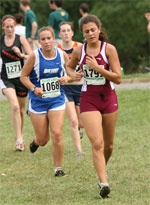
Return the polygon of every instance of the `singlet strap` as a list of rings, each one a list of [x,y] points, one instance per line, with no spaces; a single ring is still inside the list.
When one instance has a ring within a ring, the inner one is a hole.
[[[78,46],[78,44],[75,40],[73,47],[74,48]]]
[[[108,64],[109,64],[108,61],[106,54],[106,49],[107,43],[105,42],[104,41],[100,52],[103,57],[104,61]]]
[[[87,48],[87,43],[86,41],[85,45],[84,49],[85,47],[85,53]]]
[[[104,42],[104,41],[101,41],[100,50],[101,52]]]
[[[61,49],[62,51],[63,49],[63,47],[62,49],[61,44],[58,44],[57,47]]]

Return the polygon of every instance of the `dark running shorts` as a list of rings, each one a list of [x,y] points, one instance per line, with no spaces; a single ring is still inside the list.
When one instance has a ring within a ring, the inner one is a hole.
[[[74,102],[76,106],[79,106],[80,104],[80,98],[82,85],[64,85],[63,87],[65,94],[65,95],[67,99],[67,101],[72,102]]]
[[[5,79],[1,79],[0,85],[1,89],[8,88],[14,88],[16,91],[16,95],[19,97],[26,97],[28,94],[28,89],[21,83],[20,79],[10,80]]]
[[[80,110],[81,114],[83,112],[94,111],[98,111],[102,114],[106,114],[116,112],[114,111],[118,110],[118,103],[117,96],[115,90],[112,90],[108,88],[97,90],[93,90],[92,92],[92,88],[90,85],[90,88],[88,92],[84,91],[81,93],[80,102]]]

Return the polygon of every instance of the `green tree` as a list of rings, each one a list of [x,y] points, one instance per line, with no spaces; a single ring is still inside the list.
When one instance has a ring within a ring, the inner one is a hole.
[[[118,51],[121,64],[122,67],[124,67],[125,73],[139,72],[144,70],[143,67],[148,65],[150,60],[149,57],[150,56],[149,49],[149,35],[147,31],[147,22],[144,16],[145,12],[150,11],[150,5],[148,0],[136,0],[132,1],[122,0],[97,0],[93,1],[85,0],[64,0],[63,8],[66,9],[70,16],[70,21],[74,22],[74,33],[75,31],[74,39],[79,41],[80,37],[78,25],[78,19],[81,17],[79,11],[79,5],[84,2],[88,4],[90,9],[89,13],[96,15],[101,19],[102,25],[105,29],[110,39],[110,43],[115,45]],[[35,13],[38,19],[39,27],[43,26],[47,26],[48,22],[48,18],[50,11],[48,0],[31,0],[31,8]],[[0,0],[0,19],[3,15],[10,14],[14,15],[21,11],[19,3],[19,0]],[[0,28],[1,34],[3,30]]]
[[[19,12],[20,6],[19,7],[19,2],[18,0],[14,0],[10,1],[11,0],[0,0],[0,18],[1,20],[3,16],[9,14],[14,15]],[[2,34],[2,29],[0,25],[0,34]],[[1,22],[0,24],[1,26]]]
[[[109,37],[111,43],[115,45],[118,51],[121,63],[126,73],[130,73],[139,71],[143,70],[145,62],[146,62],[148,66],[149,52],[149,42],[148,35],[146,27],[147,27],[147,22],[143,14],[147,11],[149,5],[148,1],[139,2],[139,1],[113,1],[100,1],[95,4],[91,12],[96,15],[101,19],[103,26],[106,30]]]

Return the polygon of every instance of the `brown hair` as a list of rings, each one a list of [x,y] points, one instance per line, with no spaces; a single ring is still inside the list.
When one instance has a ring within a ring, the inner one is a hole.
[[[22,13],[18,13],[15,15],[16,19],[16,23],[18,24],[22,24],[24,19],[24,15]]]
[[[13,19],[16,23],[16,20],[14,16],[10,15],[5,15],[4,17],[3,15],[1,22],[2,20],[2,24],[4,24],[5,20],[8,19]]]
[[[60,30],[62,25],[67,25],[65,24],[70,25],[72,32],[73,30],[73,23],[71,22],[61,22],[59,25],[59,30]]]
[[[81,18],[80,25],[80,29],[82,32],[83,25],[91,22],[95,23],[98,28],[101,28],[100,37],[99,35],[99,40],[106,41],[108,41],[108,38],[107,33],[106,33],[104,28],[102,28],[102,24],[100,20],[97,16],[93,15],[87,15],[89,16],[85,16]]]
[[[63,3],[63,0],[49,0],[50,4],[55,3],[57,7],[62,7]]]
[[[89,11],[89,7],[88,4],[84,3],[82,3],[79,8],[82,9],[83,12],[85,13]]]
[[[24,6],[29,6],[30,4],[30,0],[20,0],[20,3]]]
[[[55,36],[54,29],[50,26],[46,26],[48,27],[43,27],[39,29],[38,33],[38,37],[40,33],[44,31],[50,31],[53,37],[55,38]]]

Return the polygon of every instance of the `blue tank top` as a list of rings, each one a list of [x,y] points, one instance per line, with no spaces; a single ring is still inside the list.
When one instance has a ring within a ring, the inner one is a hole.
[[[35,57],[35,61],[33,69],[29,76],[30,79],[33,84],[37,87],[41,87],[41,80],[45,80],[51,78],[57,77],[59,78],[65,75],[66,75],[64,64],[65,63],[64,58],[63,52],[59,48],[55,48],[56,52],[56,56],[54,58],[50,59],[46,58],[42,53],[42,52],[41,48],[39,48],[34,51]],[[49,102],[53,101],[55,104],[55,100],[56,102],[59,100],[64,100],[64,92],[62,87],[60,84],[60,95],[56,97],[46,97],[48,98],[37,97],[33,92],[29,91],[29,98],[32,99],[36,100],[39,102]]]

